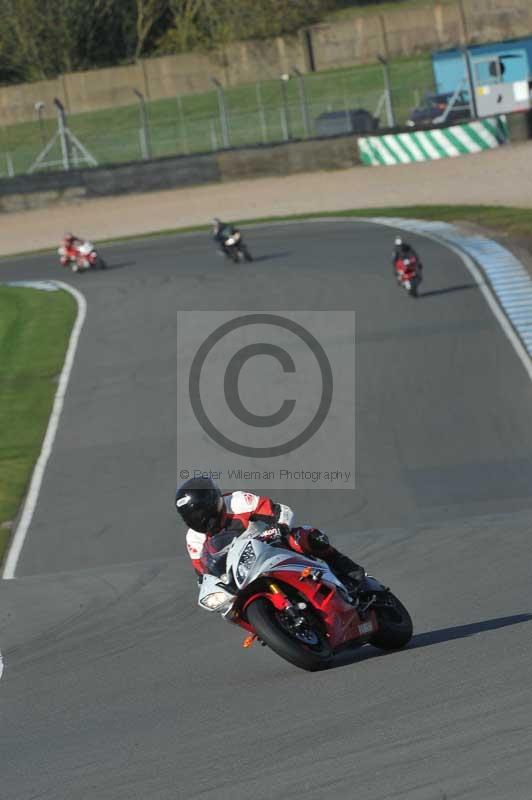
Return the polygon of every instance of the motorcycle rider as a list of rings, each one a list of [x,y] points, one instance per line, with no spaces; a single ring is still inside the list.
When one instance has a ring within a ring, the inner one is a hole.
[[[398,259],[406,259],[404,258],[414,259],[417,266],[417,270],[421,278],[421,274],[423,267],[421,261],[417,253],[412,246],[400,237],[398,236],[394,240],[393,261],[394,273],[397,278],[397,270],[396,263]]]
[[[77,258],[79,245],[83,244],[83,240],[76,236],[70,232],[66,232],[62,240],[60,251],[62,250],[60,257],[60,262],[62,266],[67,267],[71,262],[75,262]]]
[[[213,226],[213,238],[220,246],[223,252],[226,253],[226,248],[225,241],[240,231],[231,224],[223,222],[218,218],[215,218],[212,220]]]
[[[202,560],[209,540],[223,530],[239,535],[246,530],[250,522],[263,521],[272,527],[263,534],[264,539],[281,542],[288,548],[296,552],[323,559],[350,591],[355,591],[365,574],[365,569],[332,546],[324,533],[318,529],[305,526],[292,527],[294,512],[286,505],[276,503],[269,498],[242,491],[231,492],[223,494],[217,485],[209,478],[200,477],[189,479],[178,487],[175,498],[176,510],[188,527],[186,538],[187,549],[199,579],[207,570]]]

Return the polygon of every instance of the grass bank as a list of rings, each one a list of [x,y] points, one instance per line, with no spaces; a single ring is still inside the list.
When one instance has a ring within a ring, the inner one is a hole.
[[[417,206],[375,208],[346,210],[299,215],[291,217],[293,219],[315,217],[372,217],[383,216],[413,218],[438,221],[476,224],[492,231],[494,235],[499,234],[522,239],[528,239],[532,244],[532,209],[525,209],[513,207],[480,205],[421,205]],[[271,217],[253,221],[262,222],[286,219],[286,217]],[[242,220],[242,225],[247,224]]]
[[[57,387],[57,379],[62,369],[70,332],[76,316],[76,304],[74,298],[64,291],[48,292],[27,288],[0,286],[0,562],[11,532],[9,523],[15,518],[28,485],[32,469],[38,456],[47,425]]]

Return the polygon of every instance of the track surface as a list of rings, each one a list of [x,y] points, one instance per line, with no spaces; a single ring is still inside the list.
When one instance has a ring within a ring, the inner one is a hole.
[[[86,296],[89,309],[53,454],[15,580],[0,584],[0,645],[6,665],[0,685],[0,797],[4,800],[139,800],[356,797],[417,800],[530,798],[532,611],[530,541],[532,522],[532,385],[458,257],[437,244],[411,237],[426,263],[425,297],[414,302],[393,285],[389,262],[393,231],[366,223],[322,223],[256,228],[247,235],[258,260],[251,265],[229,266],[217,257],[205,235],[156,239],[109,248],[111,270],[75,280]],[[369,647],[338,668],[311,675],[295,669],[264,648],[240,649],[241,633],[195,607],[195,584],[174,518],[175,444],[175,323],[177,308],[272,309],[354,308],[357,312],[357,491],[288,491],[283,498],[304,518],[324,527],[338,544],[394,588],[412,612],[417,633],[409,650],[383,657]],[[59,275],[49,256],[0,264],[0,280]]]

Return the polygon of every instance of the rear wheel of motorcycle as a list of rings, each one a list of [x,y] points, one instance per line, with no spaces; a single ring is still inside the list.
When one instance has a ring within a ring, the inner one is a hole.
[[[292,633],[281,624],[280,614],[269,601],[262,597],[253,601],[246,610],[247,618],[261,640],[280,656],[291,663],[305,670],[314,671],[322,669],[328,665],[332,655],[331,649],[325,637],[314,628],[309,628],[312,634],[307,642]]]
[[[405,606],[391,593],[387,593],[386,598],[388,604],[384,605],[375,605],[374,608],[376,614],[379,627],[378,631],[372,636],[370,643],[376,647],[386,650],[391,650],[398,649],[405,646],[411,639],[413,632],[413,624],[409,613]]]
[[[411,297],[415,297],[414,298],[418,296],[418,284],[416,283],[412,283],[409,292]]]
[[[252,262],[253,258],[250,252],[246,246],[242,246],[242,251],[244,255],[245,260],[248,262]]]
[[[107,265],[103,258],[101,256],[97,256],[96,264],[97,268],[102,269],[102,270],[107,269]]]

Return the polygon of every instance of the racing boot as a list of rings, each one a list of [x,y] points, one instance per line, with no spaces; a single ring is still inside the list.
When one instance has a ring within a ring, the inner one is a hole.
[[[356,594],[360,587],[365,576],[365,571],[363,567],[355,562],[347,556],[336,550],[334,553],[326,558],[328,565],[335,574],[345,585],[349,592]]]

